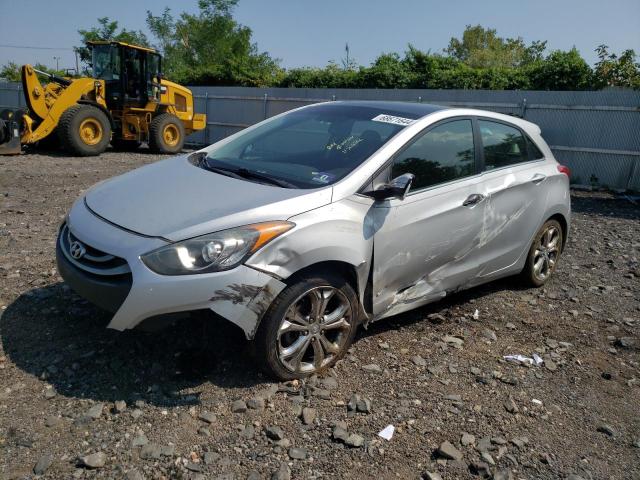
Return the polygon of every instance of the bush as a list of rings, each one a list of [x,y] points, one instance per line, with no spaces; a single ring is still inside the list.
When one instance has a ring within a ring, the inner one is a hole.
[[[527,75],[531,82],[531,88],[538,90],[579,90],[592,89],[594,86],[592,81],[593,77],[593,73],[590,67],[574,47],[571,51],[565,52],[557,50],[552,52],[546,59],[534,63],[530,66],[526,67]]]

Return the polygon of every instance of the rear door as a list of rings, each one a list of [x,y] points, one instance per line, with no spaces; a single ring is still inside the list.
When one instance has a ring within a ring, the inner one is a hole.
[[[543,220],[546,202],[545,183],[547,179],[549,163],[545,162],[543,156],[523,131],[511,124],[488,118],[477,118],[477,126],[481,143],[483,171],[482,192],[486,198],[485,215],[479,259],[483,266],[480,275],[484,277],[496,273],[513,265],[524,251],[528,249],[530,240]]]
[[[404,200],[394,199],[374,203],[365,221],[365,225],[372,225],[374,230],[373,279],[373,312],[376,319],[405,311],[445,295],[447,291],[456,288],[474,275],[478,267],[477,248],[483,225],[484,203],[479,195],[482,187],[476,160],[478,156],[471,119],[458,117],[438,123],[420,134],[396,155],[390,168],[389,179],[405,173],[413,173],[416,177],[411,190]]]

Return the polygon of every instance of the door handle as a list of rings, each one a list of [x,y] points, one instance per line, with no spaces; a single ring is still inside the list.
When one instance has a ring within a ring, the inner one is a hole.
[[[481,194],[475,193],[470,195],[466,198],[462,204],[464,206],[473,206],[479,203],[484,200],[485,196]]]
[[[536,174],[532,177],[531,182],[537,185],[541,183],[546,179],[546,175],[537,173],[539,174]]]

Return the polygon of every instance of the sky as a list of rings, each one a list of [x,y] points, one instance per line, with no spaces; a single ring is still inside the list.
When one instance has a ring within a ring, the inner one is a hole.
[[[349,44],[351,57],[360,64],[368,65],[382,52],[404,52],[409,43],[422,50],[442,52],[452,36],[460,37],[467,24],[496,28],[499,35],[505,37],[521,37],[528,43],[534,40],[547,40],[549,49],[569,49],[575,45],[590,65],[596,61],[595,46],[605,43],[617,54],[630,47],[640,54],[640,0],[474,0],[244,0],[240,0],[233,14],[239,22],[252,28],[259,49],[279,58],[283,67],[324,66],[330,59],[339,62],[344,57],[345,43]],[[125,28],[147,31],[145,21],[147,9],[158,14],[169,4],[173,11],[197,11],[197,0],[168,1],[158,0],[20,0],[0,0],[0,65],[13,61],[20,63],[42,63],[52,67],[72,68],[76,65],[72,47],[79,44],[78,29],[94,26],[98,17],[109,16]],[[39,47],[39,49],[12,48],[7,46]]]

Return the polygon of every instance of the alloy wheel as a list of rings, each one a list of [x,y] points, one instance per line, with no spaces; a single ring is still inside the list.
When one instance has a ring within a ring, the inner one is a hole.
[[[540,281],[545,281],[554,270],[560,249],[560,232],[556,226],[550,225],[541,233],[539,244],[534,252],[533,259],[533,275]]]
[[[307,374],[320,370],[331,362],[335,356],[339,354],[348,342],[353,320],[352,309],[349,301],[345,294],[338,289],[330,286],[322,286],[312,288],[301,295],[289,306],[279,325],[277,343],[278,357],[283,366],[291,372]]]

